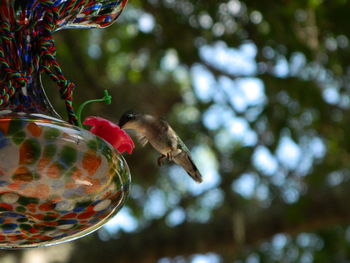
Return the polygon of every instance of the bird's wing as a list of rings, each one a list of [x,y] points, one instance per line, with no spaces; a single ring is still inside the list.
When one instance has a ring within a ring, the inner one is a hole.
[[[155,119],[153,123],[154,126],[157,131],[162,134],[165,134],[169,132],[169,129],[171,129],[168,123],[168,122],[161,118],[157,118],[159,119]]]
[[[146,137],[140,133],[136,132],[135,133],[136,137],[138,141],[141,145],[143,148],[148,142],[148,141]]]
[[[177,136],[175,132],[170,126],[167,121],[161,118],[157,118],[153,123],[154,132],[155,130],[159,139],[160,137],[161,139],[161,141],[172,151],[176,150],[177,148]]]
[[[177,149],[178,149],[189,154],[190,152],[186,145],[184,143],[180,138],[181,137],[177,137]]]

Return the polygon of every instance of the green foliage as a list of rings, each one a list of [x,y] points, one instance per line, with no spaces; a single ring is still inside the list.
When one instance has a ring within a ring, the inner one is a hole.
[[[154,262],[163,257],[175,258],[173,262],[191,261],[194,254],[214,253],[216,262],[344,262],[350,255],[348,222],[350,217],[346,203],[349,199],[349,173],[350,125],[349,65],[350,59],[349,44],[350,30],[348,19],[349,1],[271,1],[250,0],[242,1],[153,0],[129,2],[125,11],[114,25],[104,30],[66,30],[55,35],[59,60],[67,77],[78,84],[75,96],[75,105],[100,95],[107,88],[113,97],[112,105],[95,104],[88,109],[86,115],[99,115],[116,121],[125,110],[132,108],[166,117],[192,151],[207,184],[203,186],[193,184],[181,170],[168,165],[159,169],[156,165],[157,154],[148,146],[144,148],[138,146],[133,156],[126,156],[132,175],[132,190],[126,206],[131,220],[137,221],[135,229],[111,233],[101,230],[100,234],[107,242],[101,242],[97,236],[76,241],[70,262]],[[254,69],[247,71],[246,60],[224,60],[233,52],[241,52],[248,47]],[[239,83],[248,80],[261,83],[260,100],[248,101],[256,84],[243,90]],[[63,104],[57,97],[53,86],[45,82],[46,90],[60,112],[64,111]],[[207,77],[196,85],[196,69]],[[209,86],[205,96],[198,89]],[[206,57],[205,52],[213,51],[212,55]]]

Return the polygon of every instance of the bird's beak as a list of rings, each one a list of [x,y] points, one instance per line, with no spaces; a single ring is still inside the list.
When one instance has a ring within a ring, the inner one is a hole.
[[[137,131],[141,130],[141,128],[139,124],[139,122],[135,121],[129,121],[126,123],[121,123],[120,128],[123,128],[124,130],[126,129],[137,130]]]

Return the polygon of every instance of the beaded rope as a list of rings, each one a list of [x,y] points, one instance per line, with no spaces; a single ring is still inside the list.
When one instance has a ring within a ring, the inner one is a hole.
[[[1,69],[5,72],[1,73],[6,75],[2,78],[6,78],[8,85],[3,86],[1,90],[0,97],[0,105],[6,105],[9,101],[11,97],[15,94],[16,89],[26,85],[28,81],[27,77],[21,72],[14,70],[14,66],[10,63],[5,55],[4,46],[10,46],[13,39],[13,34],[11,31],[9,23],[2,21],[0,23],[0,61]]]
[[[45,13],[42,19],[32,19],[31,23],[25,26],[27,28],[34,28],[38,32],[37,36],[38,54],[33,58],[34,62],[33,65],[39,65],[40,72],[45,72],[58,86],[61,97],[65,102],[68,118],[70,123],[77,125],[77,118],[73,106],[73,92],[76,85],[65,78],[56,57],[56,50],[52,34],[56,28],[57,23],[60,15],[69,12],[74,12],[91,1],[89,0],[81,0],[71,1],[68,5],[63,8],[59,8],[55,6],[52,0],[41,0],[34,3],[33,10],[40,4],[45,8]],[[0,68],[2,69],[1,76],[6,84],[1,87],[0,96],[0,106],[7,105],[17,89],[26,86],[28,82],[28,78],[25,73],[17,70],[15,65],[9,61],[5,54],[5,48],[10,51],[13,47],[15,42],[15,33],[24,28],[22,24],[11,23],[4,21],[0,21]],[[31,74],[34,68],[30,68],[27,74]]]

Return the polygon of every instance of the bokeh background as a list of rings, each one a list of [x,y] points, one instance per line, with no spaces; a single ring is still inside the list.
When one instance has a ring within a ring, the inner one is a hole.
[[[350,55],[349,48],[350,26],[349,16],[350,4],[348,0],[243,0],[131,0],[116,23],[106,29],[83,30],[79,29],[65,30],[55,34],[59,60],[67,77],[78,85],[75,94],[75,106],[88,99],[103,97],[103,89],[109,89],[113,97],[112,105],[94,104],[86,110],[85,115],[98,115],[117,122],[122,112],[132,108],[166,118],[191,149],[193,157],[204,177],[203,184],[193,183],[183,170],[171,164],[158,168],[156,164],[157,153],[149,146],[142,148],[138,144],[134,153],[126,156],[132,175],[132,187],[129,199],[121,212],[103,228],[91,235],[76,241],[52,247],[17,251],[0,251],[0,263],[90,263],[105,262],[214,263],[223,262],[246,263],[297,263],[350,262],[350,138]],[[55,108],[65,117],[64,104],[59,98],[56,86],[43,76],[44,86]]]

